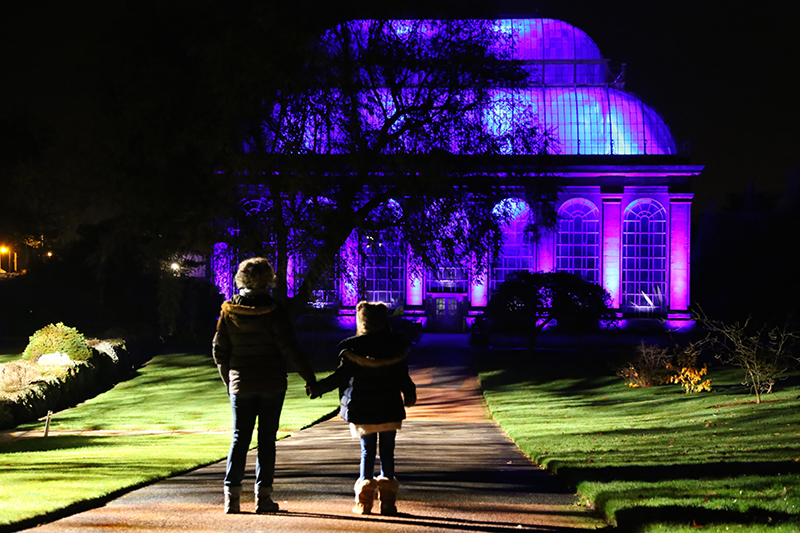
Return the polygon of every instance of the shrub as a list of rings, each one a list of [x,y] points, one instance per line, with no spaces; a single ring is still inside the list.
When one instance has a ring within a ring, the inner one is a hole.
[[[91,356],[91,352],[83,335],[74,328],[66,326],[62,323],[48,325],[37,331],[30,337],[30,341],[23,354],[23,358],[36,362],[41,355],[57,352],[66,353],[74,361],[88,361]]]
[[[668,378],[670,383],[682,385],[686,393],[697,393],[705,391],[711,391],[711,379],[702,379],[708,373],[707,364],[700,367],[697,366],[697,357],[700,352],[700,347],[701,343],[693,343],[683,348],[676,347],[677,357],[677,366],[670,363],[667,364],[667,369],[675,373]]]
[[[534,336],[544,328],[553,325],[561,332],[570,333],[587,333],[598,329],[601,324],[614,320],[616,316],[610,308],[610,295],[600,286],[568,272],[537,272],[518,271],[510,274],[494,293],[487,306],[485,316],[499,333],[525,333]]]
[[[673,357],[668,348],[663,348],[656,345],[646,345],[643,341],[637,348],[637,357],[632,361],[626,364],[617,371],[617,375],[625,379],[629,387],[648,387],[666,383],[669,378],[669,372],[666,367],[671,361]]]

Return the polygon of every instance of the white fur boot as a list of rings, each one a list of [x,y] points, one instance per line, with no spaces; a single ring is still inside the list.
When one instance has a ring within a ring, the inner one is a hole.
[[[396,515],[397,513],[396,503],[399,486],[398,480],[395,478],[389,479],[385,477],[380,477],[377,479],[378,491],[378,497],[380,501],[380,511],[382,515]]]
[[[378,485],[375,479],[360,479],[356,481],[354,488],[355,494],[355,505],[352,510],[354,513],[361,514],[369,514],[371,513],[375,497],[375,492]]]

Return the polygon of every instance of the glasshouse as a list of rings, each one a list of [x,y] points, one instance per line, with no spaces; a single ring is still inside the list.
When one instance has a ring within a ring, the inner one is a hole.
[[[365,205],[378,188],[386,197],[379,203],[384,216],[399,218],[411,207],[408,193],[381,184],[392,184],[392,164],[411,166],[407,158],[445,151],[458,160],[446,172],[460,172],[466,187],[480,178],[501,192],[493,206],[483,205],[487,217],[501,212],[500,238],[491,253],[469,255],[470,259],[421,264],[418,249],[406,242],[414,237],[413,230],[378,239],[353,226],[308,294],[309,304],[341,317],[351,316],[358,300],[383,301],[432,330],[467,329],[484,310],[495,289],[514,271],[566,271],[598,284],[607,291],[619,319],[645,316],[679,322],[689,319],[691,191],[690,182],[704,167],[691,164],[687,151],[676,142],[661,116],[638,96],[625,90],[624,65],[613,69],[588,34],[566,22],[548,19],[481,20],[497,37],[484,42],[480,52],[520,66],[527,75],[521,83],[487,85],[471,93],[449,78],[437,83],[431,69],[420,69],[398,90],[384,67],[380,79],[349,73],[358,85],[378,84],[380,90],[365,89],[357,121],[365,145],[389,138],[379,151],[384,158],[369,159],[371,181],[349,179],[355,161],[342,158],[364,148],[343,132],[353,123],[335,106],[348,98],[330,87],[306,91],[302,117],[289,104],[271,103],[272,130],[243,142],[242,160],[280,153],[284,161],[306,158],[308,165],[276,163],[257,174],[243,163],[241,192],[244,221],[227,225],[227,236],[262,226],[264,250],[284,271],[287,296],[299,295],[301,283],[313,267],[303,245],[314,240],[312,230],[291,230],[302,223],[286,223],[287,244],[280,248],[267,220],[279,196],[285,204],[281,217],[301,219],[326,206],[345,212],[333,192],[307,185],[316,177],[337,183],[344,190],[360,182]],[[411,125],[413,114],[396,117],[402,99],[418,98],[422,87],[444,110],[449,102],[481,98],[490,105],[476,106],[485,135],[451,125],[447,136],[434,127]],[[368,42],[376,31],[376,21],[351,21],[323,36],[327,52],[369,55]],[[247,255],[230,239],[220,239],[211,260],[211,274],[224,296],[231,296],[236,263]],[[551,199],[552,223],[542,232],[529,231],[541,211],[524,192],[524,180],[544,175],[558,179],[558,189]],[[436,21],[385,21],[378,26],[408,47],[423,48],[422,41],[439,31]],[[539,137],[530,143],[515,137],[520,125],[532,124]],[[280,135],[295,128],[295,146]],[[257,219],[262,223],[246,230],[242,224]],[[459,21],[465,29],[473,21]]]

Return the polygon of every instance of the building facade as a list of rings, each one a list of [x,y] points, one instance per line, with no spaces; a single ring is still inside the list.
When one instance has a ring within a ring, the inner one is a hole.
[[[620,318],[647,316],[679,321],[689,319],[691,204],[690,179],[700,173],[703,167],[689,164],[688,157],[680,152],[666,124],[654,109],[624,88],[624,73],[614,77],[595,43],[583,31],[563,21],[547,19],[496,20],[496,24],[511,35],[512,56],[523,63],[533,79],[525,89],[515,92],[515,112],[536,114],[539,123],[558,139],[558,148],[553,148],[548,171],[562,179],[563,187],[556,203],[558,226],[534,243],[525,230],[530,208],[510,186],[503,207],[514,214],[504,229],[504,244],[499,257],[484,264],[486,275],[476,275],[474,265],[448,264],[420,273],[408,266],[414,261],[404,243],[373,243],[384,248],[372,254],[370,244],[351,242],[340,251],[355,268],[332,275],[315,293],[314,306],[333,308],[348,317],[358,300],[385,301],[424,322],[430,329],[459,330],[469,326],[485,307],[493,292],[512,271],[570,271],[607,289]],[[217,285],[227,297],[232,293],[230,251],[221,243],[213,259]],[[290,281],[306,267],[299,258],[290,259],[288,273]],[[508,156],[508,160],[521,167],[527,165],[525,156]],[[491,164],[482,172],[492,174]]]

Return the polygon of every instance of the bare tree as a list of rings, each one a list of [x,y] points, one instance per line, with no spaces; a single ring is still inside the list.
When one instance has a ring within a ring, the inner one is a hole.
[[[709,331],[708,340],[722,351],[715,356],[725,363],[738,367],[744,372],[743,384],[753,390],[756,396],[756,403],[761,403],[761,394],[770,392],[777,381],[784,378],[791,367],[792,347],[800,337],[800,333],[790,327],[788,322],[781,326],[752,326],[750,318],[741,323],[726,324],[720,321],[710,319],[701,310],[695,318]]]
[[[362,242],[405,242],[415,253],[417,269],[498,253],[502,238],[501,226],[512,214],[495,208],[510,187],[532,207],[531,232],[555,224],[554,204],[559,183],[536,161],[522,170],[498,165],[504,155],[539,155],[558,150],[553,137],[538,124],[534,111],[523,106],[516,91],[530,83],[528,72],[511,57],[510,33],[492,21],[428,21],[351,21],[329,30],[309,51],[303,75],[291,80],[262,103],[260,117],[252,124],[239,165],[231,172],[236,183],[250,183],[244,192],[250,207],[254,198],[261,207],[238,220],[240,241],[249,237],[253,248],[266,243],[273,250],[278,272],[278,296],[286,297],[289,257],[304,257],[306,267],[296,298],[304,304],[313,289],[335,269],[341,247],[356,233]]]

